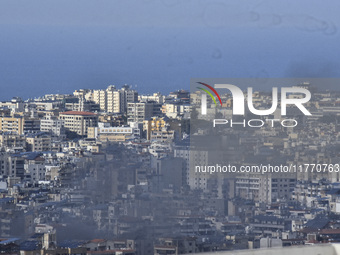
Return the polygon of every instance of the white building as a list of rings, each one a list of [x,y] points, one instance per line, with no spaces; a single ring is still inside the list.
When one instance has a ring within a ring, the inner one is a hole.
[[[128,123],[134,122],[138,122],[142,123],[143,121],[152,117],[154,112],[154,105],[153,103],[149,103],[142,102],[138,103],[128,103],[127,114],[127,119]]]
[[[269,203],[276,202],[277,199],[281,199],[286,200],[291,198],[296,184],[296,174],[290,173],[269,173],[265,174],[255,173],[246,173],[241,175],[236,178],[236,195],[242,197],[246,199],[250,199],[254,201],[259,202]]]
[[[33,182],[44,181],[45,179],[46,170],[45,167],[44,163],[37,163],[31,164],[33,163],[28,163],[26,164],[25,165],[25,172],[30,174],[32,183]]]
[[[158,91],[157,93],[155,93],[151,95],[139,95],[138,97],[138,101],[143,102],[153,101],[158,103],[163,104],[165,99],[165,96],[161,95]]]
[[[24,110],[25,103],[23,102],[21,98],[17,97],[14,97],[11,101],[1,102],[0,103],[0,108],[10,109],[13,112],[23,112]]]
[[[99,104],[100,108],[101,111],[111,113],[125,113],[127,109],[127,103],[132,102],[137,102],[138,100],[138,95],[137,91],[133,90],[132,90],[126,85],[121,88],[122,89],[117,89],[114,85],[110,85],[106,90],[94,90],[93,93],[92,97],[90,97],[95,103]]]
[[[65,133],[64,131],[63,124],[63,120],[57,119],[59,118],[52,116],[48,115],[41,119],[40,124],[40,131],[49,133],[53,136],[59,136]]]

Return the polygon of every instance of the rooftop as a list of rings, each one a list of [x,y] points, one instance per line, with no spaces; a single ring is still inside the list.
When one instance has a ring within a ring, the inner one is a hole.
[[[66,112],[62,112],[59,114],[68,115],[76,115],[87,116],[91,116],[96,115],[96,114],[92,112],[78,111],[68,111]]]

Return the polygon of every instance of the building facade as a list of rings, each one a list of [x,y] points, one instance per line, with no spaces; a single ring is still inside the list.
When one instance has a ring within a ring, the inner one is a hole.
[[[97,121],[98,117],[95,113],[89,112],[69,111],[68,112],[64,112],[60,113],[59,118],[59,119],[63,121],[63,123],[64,127],[70,131],[74,132],[81,136],[86,136],[88,131],[88,127],[94,127],[97,125]]]

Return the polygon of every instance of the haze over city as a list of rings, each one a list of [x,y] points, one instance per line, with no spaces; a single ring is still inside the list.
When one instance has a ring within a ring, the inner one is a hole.
[[[340,250],[340,63],[337,52],[339,45],[339,1],[199,0],[46,0],[16,1],[2,0],[0,7],[0,253],[16,255],[52,254],[109,255],[213,254],[235,254],[238,249],[243,254],[337,254]]]

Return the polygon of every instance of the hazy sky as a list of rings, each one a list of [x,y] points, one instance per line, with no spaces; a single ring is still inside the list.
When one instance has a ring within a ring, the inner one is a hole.
[[[0,100],[5,100],[17,95],[24,98],[40,96],[46,93],[69,93],[78,88],[105,88],[112,83],[118,86],[125,84],[136,86],[139,92],[146,93],[160,91],[166,93],[172,90],[183,88],[188,89],[191,77],[340,77],[339,47],[340,3],[336,1],[237,1],[163,0],[125,0],[117,1],[85,0],[31,1],[1,0],[0,5],[0,89]]]

